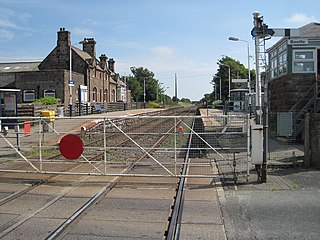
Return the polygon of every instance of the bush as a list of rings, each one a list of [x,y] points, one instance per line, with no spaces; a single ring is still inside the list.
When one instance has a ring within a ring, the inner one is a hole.
[[[158,103],[154,102],[148,102],[149,109],[150,108],[159,108],[162,106]]]
[[[43,98],[37,99],[32,103],[37,104],[52,105],[57,104],[59,103],[59,99],[52,97],[45,97]]]
[[[216,108],[222,104],[222,101],[221,100],[217,100],[213,102],[212,105],[213,108]]]

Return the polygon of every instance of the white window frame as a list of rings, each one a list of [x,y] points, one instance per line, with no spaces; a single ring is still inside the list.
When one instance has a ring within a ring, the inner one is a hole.
[[[315,63],[316,51],[313,49],[301,49],[297,50],[293,50],[292,54],[293,54],[292,68],[292,72],[295,73],[311,73],[315,72]],[[296,53],[300,53],[298,52],[312,52],[312,58],[296,58]],[[303,65],[306,63],[312,64],[313,65],[310,69],[303,66],[301,70],[295,67],[297,63],[299,63]]]
[[[281,76],[287,74],[287,52],[281,52],[283,53],[279,54],[278,61],[278,76]]]
[[[36,98],[35,99],[36,95],[35,90],[24,90],[23,93],[23,101],[26,102],[33,102]]]
[[[56,93],[55,90],[49,89],[46,90],[45,89],[43,95],[44,93],[44,97],[49,96],[50,97],[54,97],[55,98],[56,97]]]
[[[278,76],[278,60],[277,58],[273,58],[271,61],[271,70],[270,68],[271,72],[271,79],[279,77]]]

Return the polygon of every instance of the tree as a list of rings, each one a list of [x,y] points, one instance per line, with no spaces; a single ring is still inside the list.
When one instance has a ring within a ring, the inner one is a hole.
[[[211,82],[217,85],[217,91],[220,91],[220,79],[221,77],[221,90],[222,94],[221,98],[222,100],[226,100],[228,99],[229,89],[229,70],[228,65],[230,67],[231,79],[248,79],[248,69],[242,64],[238,61],[234,59],[227,56],[224,57],[218,61],[219,65],[219,67],[218,71],[215,75],[213,80]],[[230,89],[239,88],[247,88],[247,83],[234,83],[230,82]],[[253,82],[252,79],[255,79],[255,71],[251,69],[250,74],[251,82]]]
[[[182,102],[186,103],[190,103],[191,105],[191,100],[187,98],[182,98],[181,101]]]
[[[147,102],[157,100],[158,96],[161,95],[162,91],[159,81],[154,78],[154,73],[145,68],[141,67],[135,68],[137,67],[131,67],[130,69],[133,75],[133,76],[130,75],[127,79],[127,84],[131,92],[133,99],[137,101],[141,101],[141,103],[144,99],[144,86],[145,88],[145,95],[146,93],[145,99]]]
[[[209,94],[205,94],[204,96],[205,97],[201,99],[200,102],[201,104],[206,106],[207,105],[212,105],[214,101],[214,94],[213,92]]]

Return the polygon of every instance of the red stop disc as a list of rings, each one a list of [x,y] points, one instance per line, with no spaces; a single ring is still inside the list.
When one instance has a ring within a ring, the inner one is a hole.
[[[66,159],[73,160],[79,158],[83,152],[83,143],[81,139],[78,135],[70,134],[68,134],[62,138],[59,144],[59,148],[60,152]]]

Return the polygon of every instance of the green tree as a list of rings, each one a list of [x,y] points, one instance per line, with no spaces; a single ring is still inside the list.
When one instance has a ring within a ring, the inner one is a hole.
[[[204,96],[200,101],[200,102],[203,106],[212,105],[214,101],[214,94],[213,92],[209,94],[205,94]]]
[[[141,67],[133,67],[130,69],[133,75],[131,75],[127,78],[127,82],[128,86],[131,91],[132,96],[134,100],[143,102],[144,98],[144,86],[145,88],[145,94],[146,94],[145,98],[147,102],[149,101],[153,101],[157,100],[159,95],[161,95],[163,89],[162,89],[158,80],[154,78],[154,73],[145,68]]]
[[[221,98],[222,100],[226,100],[228,99],[229,89],[229,66],[230,68],[230,76],[231,80],[234,79],[248,79],[248,77],[249,73],[247,68],[237,60],[234,59],[227,56],[224,57],[218,61],[219,66],[218,70],[213,79],[211,82],[216,84],[217,88],[216,88],[219,93],[220,89],[220,77],[221,79]],[[230,89],[241,88],[248,88],[247,83],[232,83],[232,81],[230,81]],[[250,73],[251,83],[254,83],[253,79],[255,79],[255,71],[251,69]]]
[[[181,102],[187,103],[191,103],[191,100],[187,98],[183,98],[182,97]]]

